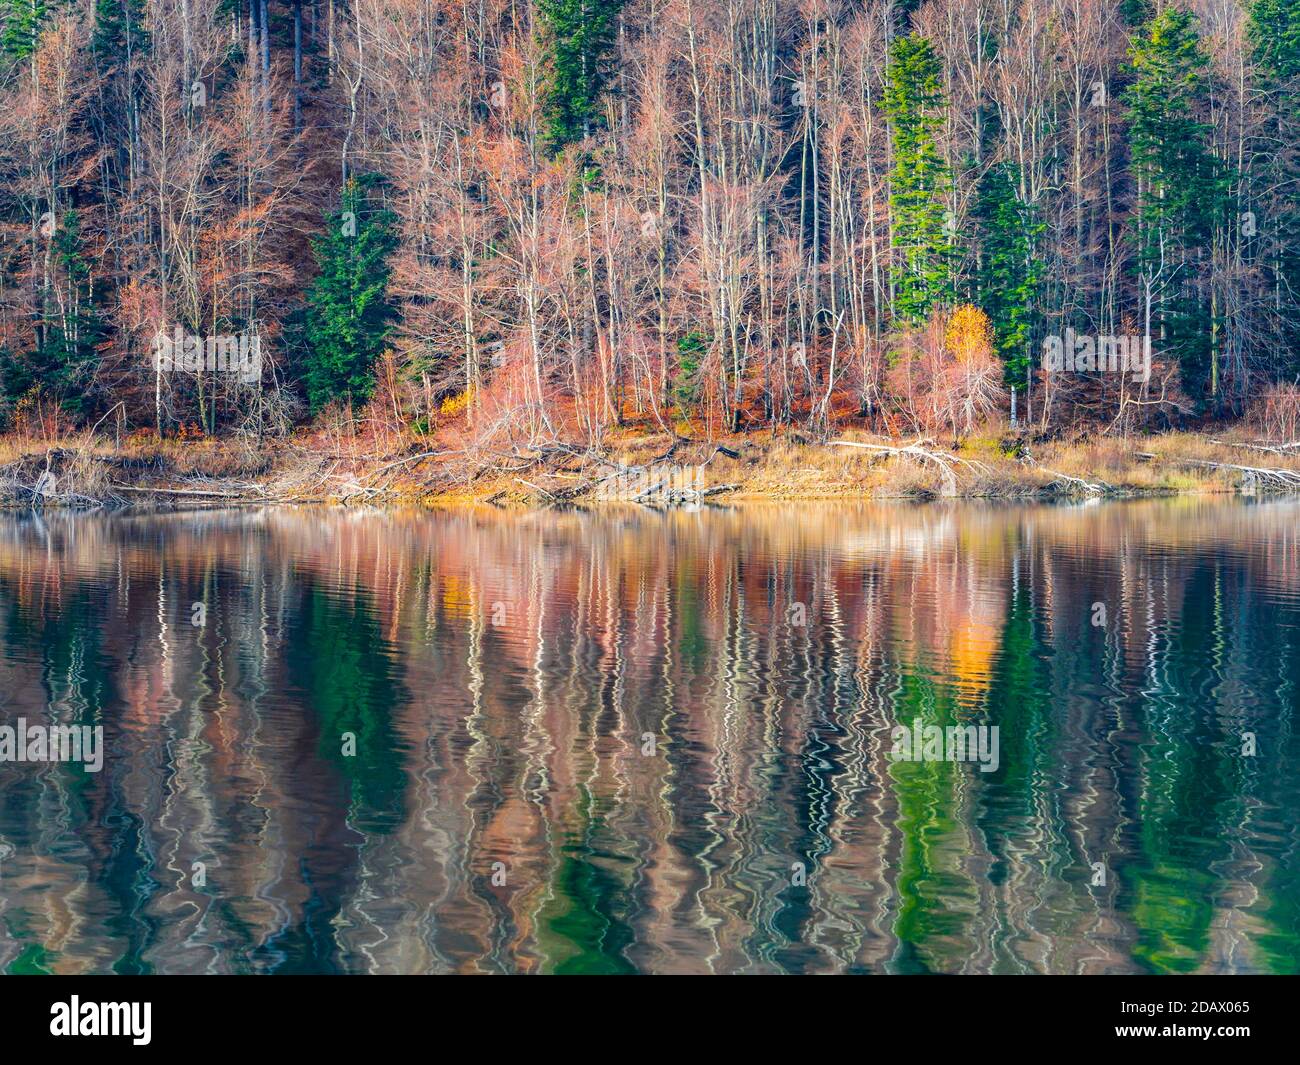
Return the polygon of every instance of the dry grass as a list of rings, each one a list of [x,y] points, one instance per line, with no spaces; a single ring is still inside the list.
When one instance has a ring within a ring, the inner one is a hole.
[[[144,436],[125,439],[119,444],[108,438],[93,438],[87,433],[51,439],[12,435],[0,437],[0,505],[84,505],[121,499],[120,486],[220,484],[236,480],[242,483],[254,482],[270,474],[276,465],[271,453],[228,440],[165,440]]]
[[[1037,441],[1026,450],[1020,438],[991,432],[966,438],[955,451],[936,441],[924,445],[931,450],[954,455],[972,465],[958,469],[958,495],[974,497],[1031,495],[1049,491],[1058,473],[1092,482],[1102,482],[1123,494],[1232,493],[1241,489],[1241,471],[1193,465],[1193,461],[1300,470],[1300,448],[1294,456],[1269,454],[1242,445],[1256,442],[1248,432],[1211,436],[1192,433],[1174,433],[1130,438],[1100,437],[1070,441]],[[791,437],[750,436],[721,441],[741,454],[737,461],[718,456],[705,468],[704,484],[739,483],[735,498],[917,497],[941,494],[944,480],[932,464],[911,458],[848,448],[831,447]],[[638,447],[625,446],[617,450],[619,460],[629,464],[644,462],[667,448],[665,439],[651,438]],[[895,446],[914,442],[850,431],[839,435],[841,439]]]
[[[1105,485],[1119,494],[1231,493],[1241,489],[1242,473],[1186,464],[1186,460],[1300,469],[1300,454],[1288,458],[1231,446],[1230,439],[1248,442],[1249,436],[1221,439],[1184,432],[1157,436],[1034,442],[1026,457],[1022,439],[992,429],[964,440],[957,449],[931,440],[926,448],[959,458],[957,495],[970,498],[1027,497],[1075,491],[1079,486],[1063,486],[1057,474]],[[934,464],[913,458],[817,443],[796,432],[780,436],[758,433],[732,436],[711,442],[676,442],[667,434],[625,433],[610,440],[604,457],[621,465],[662,471],[672,465],[701,466],[701,486],[736,485],[736,489],[717,500],[876,498],[928,498],[943,494],[944,478]],[[540,463],[526,472],[478,472],[470,482],[449,480],[435,461],[388,485],[400,498],[437,505],[490,501],[502,504],[534,504],[545,500],[541,492],[562,494],[610,469],[590,463]],[[837,438],[896,447],[915,442],[847,431]],[[736,458],[713,453],[718,443],[738,453]],[[596,502],[589,496],[578,495],[575,502]]]
[[[1293,456],[1274,455],[1237,445],[1253,442],[1247,434],[1211,436],[1182,432],[1123,439],[1106,437],[1069,443],[1049,443],[1036,449],[1035,457],[1044,465],[1074,476],[1100,479],[1133,493],[1167,492],[1172,493],[1228,493],[1238,491],[1242,480],[1241,472],[1191,464],[1199,462],[1282,468],[1300,472],[1300,454]]]
[[[265,499],[357,501],[415,501],[439,505],[484,501],[531,504],[553,493],[565,496],[609,470],[576,450],[571,456],[540,457],[534,464],[485,459],[470,467],[463,450],[405,465],[401,455],[419,456],[430,442],[412,442],[398,455],[372,456],[363,444],[343,455],[295,441],[257,446],[230,440],[162,440],[141,434],[121,442],[81,435],[54,440],[0,436],[0,504],[78,505],[100,500],[179,504],[186,500],[121,492],[121,485],[139,488],[240,486]],[[1300,472],[1300,451],[1275,454],[1245,446],[1256,442],[1246,429],[1214,436],[1189,433],[1032,442],[993,427],[966,438],[954,451],[949,442],[925,441],[924,448],[956,459],[957,495],[965,497],[1019,497],[1067,491],[1057,474],[1105,485],[1121,494],[1237,492],[1242,487],[1243,473],[1194,463],[1283,468]],[[670,435],[626,432],[611,440],[603,457],[629,467],[699,467],[702,487],[736,485],[726,499],[923,498],[942,494],[946,479],[934,464],[912,457],[818,443],[794,431],[778,437],[760,432],[711,442],[674,440]],[[838,438],[897,447],[916,441],[884,438],[850,430]],[[32,492],[47,470],[49,494]],[[716,450],[718,443],[736,453],[736,458]],[[579,491],[575,501],[592,501]]]

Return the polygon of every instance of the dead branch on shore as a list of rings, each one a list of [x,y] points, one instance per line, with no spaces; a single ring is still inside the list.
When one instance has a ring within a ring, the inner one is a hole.
[[[1291,449],[1300,448],[1300,441],[1273,445],[1261,443],[1238,442],[1215,440],[1208,440],[1209,443],[1220,446],[1238,448],[1276,455],[1283,457],[1291,457]]]
[[[1115,494],[1117,490],[1109,483],[1099,480],[1094,482],[1046,468],[1038,465],[1037,468],[1050,475],[1054,478],[1046,487],[1050,488],[1056,485],[1062,485],[1066,489],[1076,488],[1091,496],[1097,496]]]
[[[81,493],[70,491],[58,491],[55,486],[56,482],[44,475],[34,484],[26,484],[14,478],[0,475],[0,494],[12,495],[15,499],[26,499],[31,506],[43,506],[52,504],[80,509],[96,509],[105,505],[105,501]]]
[[[564,502],[560,497],[533,483],[522,478],[517,478],[518,482],[524,485],[554,505]]]
[[[944,487],[942,494],[947,497],[956,496],[958,491],[957,469],[965,467],[980,473],[988,473],[987,468],[984,464],[935,450],[929,450],[920,445],[931,443],[927,440],[921,439],[902,447],[843,440],[830,441],[827,446],[847,446],[895,456],[909,456],[935,465],[942,475]]]
[[[514,479],[554,505],[586,498],[613,499],[642,503],[652,500],[657,504],[690,503],[738,487],[725,485],[707,489],[677,484],[670,488],[664,487],[679,479],[673,475],[684,467],[665,467],[659,461],[690,441],[678,440],[665,454],[643,464],[627,465],[594,448],[557,441],[530,444],[525,448],[514,447],[510,453],[499,453],[498,461],[482,466],[475,478],[485,473],[517,473],[549,463],[550,468],[544,470],[550,478],[574,478],[576,483],[546,487],[518,476]],[[697,471],[708,465],[720,454],[737,460],[739,452],[717,443],[706,458],[691,467]],[[636,492],[630,496],[626,490],[609,493],[609,483],[620,479],[636,480]],[[554,468],[572,462],[577,462],[577,468]],[[661,470],[670,475],[656,480],[656,476]],[[502,459],[516,463],[504,466]]]
[[[31,469],[23,470],[23,461],[12,462],[0,468],[0,495],[7,495],[16,500],[23,500],[33,507],[42,507],[47,505],[64,506],[82,509],[94,509],[103,505],[104,501],[77,491],[59,489],[59,476],[51,469],[54,459],[71,453],[64,449],[56,448],[46,450],[44,469],[30,483]]]
[[[367,480],[373,479],[393,469],[409,464],[417,463],[429,458],[441,456],[450,453],[439,451],[426,451],[414,455],[408,456],[386,464],[366,474]]]
[[[658,482],[633,497],[632,501],[650,506],[669,505],[696,504],[713,495],[739,490],[740,485],[735,483],[711,486],[704,488],[693,488],[688,486],[666,487],[667,482]]]
[[[1230,463],[1223,463],[1207,460],[1176,457],[1165,459],[1150,452],[1134,452],[1135,456],[1148,460],[1167,461],[1177,464],[1207,468],[1236,471],[1243,475],[1242,491],[1253,492],[1258,485],[1280,491],[1300,491],[1300,472],[1283,468],[1250,466]]]
[[[228,491],[206,490],[145,486],[135,486],[113,483],[112,487],[116,490],[135,493],[231,499],[250,499],[250,493],[244,491]]]

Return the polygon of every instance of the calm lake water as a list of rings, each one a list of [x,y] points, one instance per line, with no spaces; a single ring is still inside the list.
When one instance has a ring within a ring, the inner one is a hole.
[[[776,505],[673,513],[394,513],[277,509],[162,515],[0,515],[0,725],[103,725],[104,765],[0,763],[0,970],[12,972],[1298,972],[1300,959],[1300,504],[1166,501],[1070,507]],[[899,758],[898,725],[997,726],[998,765]]]

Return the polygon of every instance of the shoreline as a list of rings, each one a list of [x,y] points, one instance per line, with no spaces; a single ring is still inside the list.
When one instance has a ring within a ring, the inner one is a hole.
[[[627,434],[598,450],[567,443],[474,450],[409,439],[380,449],[371,441],[326,442],[306,437],[257,442],[232,439],[147,440],[0,438],[0,508],[57,508],[188,509],[243,505],[306,504],[452,507],[484,504],[521,507],[714,504],[815,501],[948,500],[1042,501],[1076,498],[1130,499],[1190,495],[1284,495],[1300,492],[1300,443],[1261,441],[1241,433],[1170,433],[1120,438],[1038,439],[1004,434],[969,438],[955,447],[930,440],[884,438],[850,430],[822,443],[801,435],[740,434],[712,440],[689,440],[664,434]]]

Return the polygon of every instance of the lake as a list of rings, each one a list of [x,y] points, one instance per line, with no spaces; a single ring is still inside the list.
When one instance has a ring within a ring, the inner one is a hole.
[[[0,724],[11,738],[66,726],[99,738],[101,764],[52,757],[0,761],[0,969],[8,972],[1135,973],[1300,972],[1300,504],[1182,499],[1076,506],[769,504],[698,510],[396,512],[277,508],[185,513],[0,514]]]

